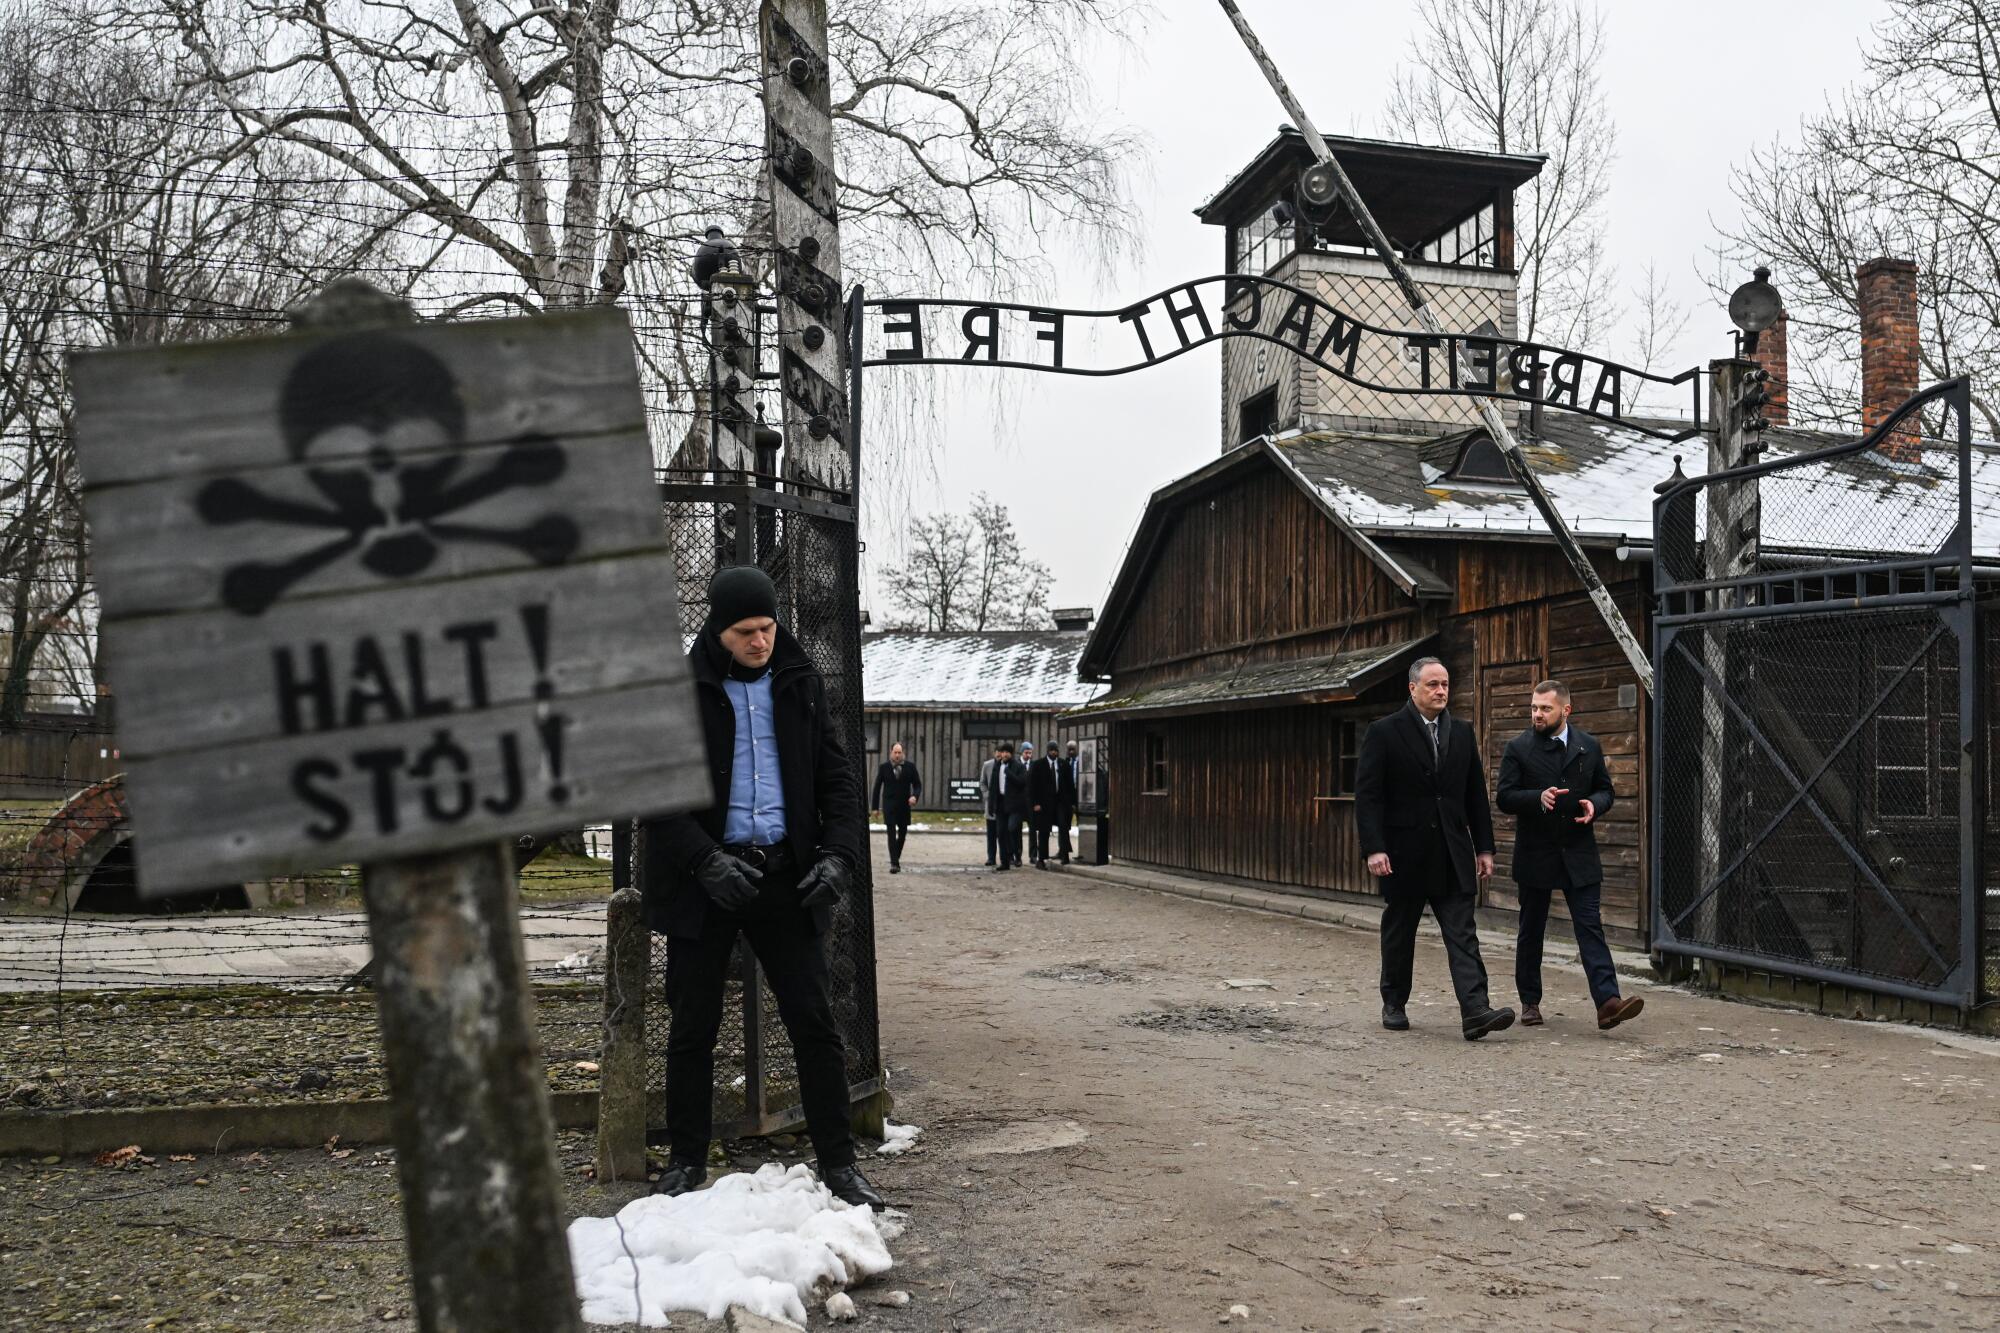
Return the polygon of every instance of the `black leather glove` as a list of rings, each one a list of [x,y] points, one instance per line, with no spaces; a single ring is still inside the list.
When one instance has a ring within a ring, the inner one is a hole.
[[[841,858],[827,854],[821,857],[799,883],[800,906],[808,909],[831,904],[845,895],[853,883],[853,872]]]
[[[717,906],[727,911],[738,912],[746,910],[755,900],[758,892],[754,882],[762,878],[762,872],[717,847],[695,866],[695,876],[704,891]]]

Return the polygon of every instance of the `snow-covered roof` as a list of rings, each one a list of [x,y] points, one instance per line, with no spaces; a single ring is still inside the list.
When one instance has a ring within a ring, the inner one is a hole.
[[[1515,536],[1547,539],[1547,530],[1526,494],[1512,487],[1452,485],[1435,465],[1432,454],[1405,436],[1307,433],[1276,441],[1270,453],[1354,529],[1371,536]],[[1762,545],[1771,550],[1925,551],[1940,545],[1956,521],[1955,446],[1926,440],[1923,466],[1893,463],[1877,452],[1863,452],[1782,471],[1762,481]],[[1522,441],[1533,469],[1580,541],[1651,543],[1655,487],[1680,469],[1691,477],[1705,471],[1705,445],[1698,439],[1673,443],[1627,428],[1552,412],[1540,440]],[[1983,554],[2000,554],[2000,446],[1975,442],[1971,483],[1975,544]],[[1774,427],[1765,433],[1766,461],[1829,448],[1853,436]]]
[[[1077,664],[1089,634],[1079,631],[1029,631],[942,632],[890,631],[862,635],[863,691],[867,707],[1032,708],[1066,708],[1087,702],[1103,688],[1077,679]]]

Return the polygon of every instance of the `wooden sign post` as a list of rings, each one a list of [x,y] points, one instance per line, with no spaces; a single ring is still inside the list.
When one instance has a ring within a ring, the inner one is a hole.
[[[141,893],[154,895],[361,861],[419,1325],[425,1330],[579,1330],[563,1228],[548,1097],[526,981],[510,835],[687,808],[711,799],[679,636],[674,567],[665,547],[628,325],[616,309],[460,324],[419,326],[403,303],[346,280],[295,314],[291,336],[82,354],[73,359],[78,450],[103,612],[102,649],[117,698]]]

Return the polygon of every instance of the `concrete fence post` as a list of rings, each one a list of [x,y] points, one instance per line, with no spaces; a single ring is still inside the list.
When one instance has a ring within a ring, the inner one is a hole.
[[[650,940],[640,892],[630,886],[618,889],[609,900],[606,931],[603,1038],[599,1075],[600,1079],[596,1172],[599,1183],[646,1180],[646,1054],[645,989],[650,961]]]

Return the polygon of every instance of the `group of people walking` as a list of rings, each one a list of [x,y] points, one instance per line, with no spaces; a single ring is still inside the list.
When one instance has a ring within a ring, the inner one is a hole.
[[[1051,854],[1051,832],[1056,834],[1058,863],[1067,865],[1071,857],[1071,832],[1077,808],[1078,763],[1076,742],[1070,742],[1064,754],[1052,740],[1038,759],[1032,742],[1023,742],[1018,755],[1011,740],[997,743],[992,757],[983,763],[978,783],[986,818],[986,865],[996,872],[1018,867],[1022,861],[1022,830],[1032,833],[1029,851],[1033,865],[1045,869]]]
[[[868,834],[856,767],[830,718],[824,681],[777,617],[777,589],[760,569],[748,566],[719,570],[709,585],[709,613],[689,657],[707,761],[717,796],[708,808],[644,821],[643,883],[650,925],[669,942],[665,986],[672,1016],[667,1043],[669,1161],[653,1192],[676,1196],[704,1183],[712,1125],[713,1065],[730,963],[740,937],[760,962],[793,1048],[804,1115],[824,1184],[847,1203],[882,1207],[884,1200],[860,1172],[849,1118],[845,1044],[833,1010],[825,938],[840,902],[857,884]],[[1415,933],[1427,906],[1441,926],[1467,1040],[1510,1027],[1516,1013],[1492,1006],[1474,923],[1477,888],[1494,871],[1493,823],[1473,730],[1449,714],[1450,675],[1436,658],[1424,658],[1409,671],[1409,704],[1370,726],[1361,746],[1355,804],[1361,847],[1384,898],[1380,987],[1385,1028],[1407,1030]],[[1614,802],[1601,746],[1570,721],[1569,693],[1560,681],[1534,686],[1531,728],[1507,746],[1496,802],[1519,821],[1514,867],[1522,908],[1516,979],[1526,1024],[1539,1023],[1541,939],[1553,893],[1568,901],[1602,1029],[1632,1019],[1643,1002],[1621,997],[1598,913],[1601,872],[1593,828]],[[1000,743],[980,773],[989,864],[996,872],[1020,865],[1025,827],[1037,867],[1055,854],[1067,864],[1078,793],[1078,751]],[[888,825],[891,873],[897,873],[910,813],[922,797],[922,778],[897,744],[878,771],[869,803]]]
[[[1426,906],[1439,922],[1466,1040],[1478,1040],[1517,1021],[1514,1009],[1492,1005],[1474,920],[1478,889],[1495,870],[1494,825],[1474,729],[1449,714],[1450,676],[1438,658],[1422,658],[1409,669],[1409,703],[1366,729],[1358,758],[1354,813],[1363,856],[1382,893],[1380,993],[1384,1028],[1407,1031],[1415,936]],[[1560,680],[1545,680],[1532,687],[1529,727],[1506,746],[1498,779],[1497,805],[1518,820],[1512,870],[1521,903],[1515,977],[1523,1025],[1541,1025],[1541,953],[1551,899],[1559,891],[1567,902],[1601,1030],[1637,1017],[1644,1000],[1621,995],[1600,915],[1602,871],[1594,828],[1615,799],[1600,744],[1571,721],[1571,693]]]

